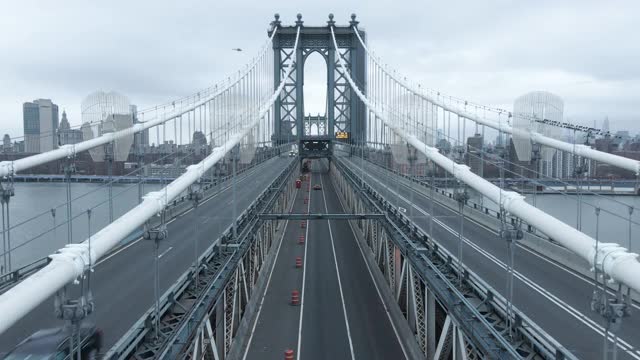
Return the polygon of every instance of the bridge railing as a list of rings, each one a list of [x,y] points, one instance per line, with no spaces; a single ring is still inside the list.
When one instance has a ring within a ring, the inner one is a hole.
[[[440,108],[445,111],[458,115],[462,118],[471,120],[479,124],[484,125],[497,130],[503,133],[514,134],[523,138],[530,138],[533,142],[579,156],[608,164],[613,166],[631,171],[636,175],[640,175],[640,161],[596,150],[586,145],[569,143],[549,137],[534,131],[527,131],[510,126],[506,121],[502,122],[497,122],[480,116],[446,103],[442,100],[426,94],[424,90],[409,83],[407,80],[400,77],[397,72],[388,70],[387,66],[382,63],[382,61],[372,54],[366,44],[361,37],[354,25],[354,32],[358,38],[361,45],[369,58],[383,74],[391,79],[411,94],[424,100]]]
[[[179,118],[203,106],[231,90],[242,82],[261,65],[261,60],[266,57],[271,49],[270,45],[277,31],[274,31],[271,37],[263,47],[260,54],[253,59],[252,63],[247,65],[245,69],[236,73],[219,84],[181,99],[145,110],[139,114],[142,118],[141,122],[122,130],[104,134],[100,136],[74,144],[63,145],[56,149],[16,160],[0,162],[0,177],[8,176],[24,170],[56,160],[73,157],[77,154],[134,134],[156,126],[164,124],[171,120]],[[144,117],[145,113],[154,113],[145,121]]]

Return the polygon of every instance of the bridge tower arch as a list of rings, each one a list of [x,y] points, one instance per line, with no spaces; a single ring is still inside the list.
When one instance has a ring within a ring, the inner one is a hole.
[[[349,25],[343,26],[336,25],[331,13],[326,26],[305,26],[299,13],[295,25],[283,26],[277,13],[268,33],[269,37],[277,29],[273,40],[274,62],[274,87],[278,86],[287,72],[287,67],[295,52],[298,61],[295,69],[291,72],[282,92],[274,104],[273,139],[274,144],[281,144],[295,141],[298,145],[298,150],[301,157],[312,158],[331,157],[334,142],[338,141],[356,144],[366,139],[366,110],[364,105],[351,88],[339,65],[336,55],[340,54],[348,67],[351,75],[364,93],[366,89],[366,71],[365,52],[354,31],[357,27],[356,15],[352,13]],[[305,118],[303,85],[304,81],[304,66],[306,58],[314,52],[319,53],[327,62],[327,108],[326,119],[315,117]],[[312,124],[318,124],[326,123],[325,135],[316,135],[305,131],[305,127],[310,128]],[[300,25],[300,36],[298,48],[294,48],[297,29]],[[333,26],[338,47],[334,46],[331,34],[331,26]],[[366,33],[358,28],[360,36],[366,39]]]

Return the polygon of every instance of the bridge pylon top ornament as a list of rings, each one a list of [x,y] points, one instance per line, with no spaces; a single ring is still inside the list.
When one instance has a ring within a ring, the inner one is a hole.
[[[365,106],[351,88],[338,62],[337,56],[341,56],[349,73],[361,88],[362,91],[366,91],[366,70],[365,51],[357,37],[356,30],[364,40],[366,33],[358,27],[355,13],[350,15],[350,21],[345,25],[336,25],[333,14],[329,14],[326,25],[313,26],[305,25],[301,14],[297,14],[295,22],[291,25],[283,25],[279,14],[275,14],[268,33],[269,37],[276,31],[273,39],[274,61],[274,86],[280,83],[290,65],[290,60],[295,52],[297,61],[294,71],[291,72],[280,97],[276,101],[274,111],[274,125],[273,140],[275,144],[297,141],[300,155],[304,157],[331,157],[334,141],[362,142],[366,140],[366,113]],[[319,114],[318,118],[323,119],[323,124],[306,124],[311,118],[305,117],[303,89],[305,61],[312,53],[318,53],[325,59],[327,66],[327,99],[326,114]],[[334,46],[331,31],[333,27],[338,48]],[[294,48],[295,40],[299,29],[298,47]],[[322,129],[321,133],[312,133],[311,128]]]

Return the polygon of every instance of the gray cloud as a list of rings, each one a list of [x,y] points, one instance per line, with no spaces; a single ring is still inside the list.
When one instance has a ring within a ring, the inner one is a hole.
[[[52,2],[30,0],[4,4],[0,18],[0,131],[22,136],[22,102],[41,97],[51,98],[68,112],[72,123],[79,124],[80,103],[85,95],[97,89],[116,90],[130,97],[133,103],[146,107],[188,94],[222,79],[250,60],[266,39],[266,30],[274,12],[279,12],[285,23],[292,24],[298,11],[307,24],[324,24],[330,11],[339,23],[347,23],[350,12],[356,12],[369,37],[368,42],[386,62],[429,87],[485,104],[509,108],[516,97],[528,91],[541,89],[555,92],[565,99],[566,114],[574,120],[589,123],[609,115],[613,128],[629,127],[639,131],[637,105],[640,99],[640,47],[633,17],[640,12],[640,3],[633,1],[484,1],[385,1],[349,2],[333,0],[305,4],[242,0],[230,2],[184,1],[168,4],[150,0],[132,1],[116,0],[103,3],[92,3],[80,0]],[[318,93],[320,79],[309,76],[309,88]],[[235,47],[242,47],[242,53],[230,51]]]

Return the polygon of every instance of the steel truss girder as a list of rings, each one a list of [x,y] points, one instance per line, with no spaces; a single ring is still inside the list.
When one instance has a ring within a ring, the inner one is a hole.
[[[155,312],[152,307],[107,354],[106,359],[159,359],[164,358],[179,359],[224,359],[230,350],[240,322],[250,298],[260,270],[266,259],[266,254],[273,243],[274,233],[282,228],[277,220],[266,221],[259,219],[258,214],[268,211],[283,212],[294,197],[294,182],[291,176],[298,163],[293,161],[238,219],[238,241],[232,242],[231,225],[223,234],[219,241],[210,246],[201,259],[198,278],[191,267],[161,299],[159,339],[155,339],[153,329]]]
[[[504,300],[483,282],[465,269],[462,284],[458,285],[458,270],[451,256],[417,228],[408,218],[341,162],[338,158],[332,165],[332,179],[343,198],[348,212],[363,206],[371,211],[385,213],[388,217],[383,221],[366,220],[369,224],[359,228],[372,238],[365,238],[390,288],[416,337],[417,342],[430,359],[439,348],[454,354],[456,359],[467,358],[509,359],[515,357],[533,359],[576,359],[573,355],[533,323],[516,308],[515,328],[511,334],[507,334],[505,322],[506,313]],[[432,331],[434,311],[425,311],[425,303],[429,307],[429,298],[432,294],[446,314],[452,330],[440,334],[437,344],[428,345]]]
[[[359,213],[349,214],[339,213],[335,214],[329,213],[314,213],[308,214],[304,213],[285,213],[281,214],[268,213],[264,214],[259,214],[259,218],[263,220],[352,220],[375,219],[385,219],[386,215],[382,214],[366,213]]]

